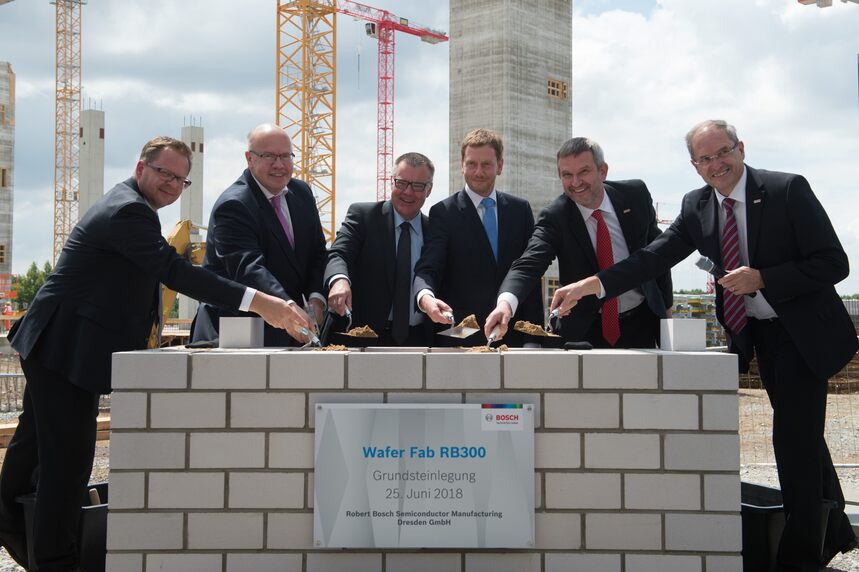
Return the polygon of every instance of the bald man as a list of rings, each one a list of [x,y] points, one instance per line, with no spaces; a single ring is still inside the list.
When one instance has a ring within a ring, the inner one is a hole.
[[[263,124],[256,127],[249,133],[246,153],[247,169],[216,201],[209,219],[206,254],[203,266],[217,274],[303,307],[308,300],[317,321],[321,322],[325,304],[322,294],[322,280],[327,257],[324,237],[314,197],[307,183],[292,177],[294,156],[292,142],[283,129],[275,125]],[[220,317],[246,315],[231,309],[204,304],[199,309],[192,330],[192,341],[214,340],[217,336]],[[266,346],[287,346],[296,342],[285,332],[266,326],[264,336]]]

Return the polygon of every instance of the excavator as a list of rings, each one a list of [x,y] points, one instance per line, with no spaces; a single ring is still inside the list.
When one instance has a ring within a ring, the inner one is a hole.
[[[193,264],[198,265],[202,264],[205,254],[205,242],[192,242],[191,237],[192,229],[206,230],[206,227],[194,224],[191,220],[181,220],[175,225],[166,238],[167,242],[176,250],[178,254]],[[177,292],[162,285],[161,289],[162,301],[160,323],[153,326],[149,339],[148,348],[154,348],[163,347],[171,344],[162,338],[159,331],[167,321],[177,296]]]

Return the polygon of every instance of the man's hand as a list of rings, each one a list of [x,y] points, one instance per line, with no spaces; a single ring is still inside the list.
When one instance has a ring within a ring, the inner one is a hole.
[[[760,271],[746,266],[742,266],[729,272],[729,273],[718,281],[721,286],[732,293],[739,295],[748,295],[765,287]]]
[[[498,302],[497,306],[489,315],[486,320],[484,328],[484,334],[488,340],[493,330],[497,326],[499,327],[498,334],[495,341],[502,339],[508,330],[508,326],[509,322],[512,317],[512,309],[508,302],[502,300]]]
[[[554,295],[550,306],[550,310],[558,309],[560,317],[567,316],[580,299],[587,295],[595,295],[600,293],[601,289],[601,285],[599,281],[594,275],[578,282],[572,283],[558,289]]]
[[[309,332],[314,332],[314,326],[309,316],[295,303],[289,303],[279,298],[257,291],[250,305],[249,310],[257,314],[273,327],[286,330],[290,336],[302,343],[309,342],[309,337],[301,333],[302,328]]]
[[[339,315],[344,317],[346,310],[351,311],[352,305],[352,292],[348,279],[342,278],[335,281],[331,286],[329,290],[328,302],[329,308]]]
[[[452,311],[451,307],[441,300],[429,294],[425,294],[419,301],[419,308],[426,313],[433,322],[450,326],[451,322],[446,315],[452,315]]]

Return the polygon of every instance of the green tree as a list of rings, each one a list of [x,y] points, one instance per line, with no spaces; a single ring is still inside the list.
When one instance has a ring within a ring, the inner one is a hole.
[[[43,284],[52,270],[51,264],[46,261],[43,266],[42,271],[37,267],[36,262],[32,262],[26,273],[18,277],[15,286],[17,291],[15,302],[18,309],[26,309],[32,301],[39,289]]]
[[[701,295],[705,293],[704,290],[695,288],[697,289],[692,289],[686,290],[682,289],[675,292],[675,293],[683,295]]]

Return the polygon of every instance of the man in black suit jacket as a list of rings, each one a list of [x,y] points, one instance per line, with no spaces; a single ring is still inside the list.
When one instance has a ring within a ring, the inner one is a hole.
[[[777,571],[816,571],[838,552],[856,548],[856,539],[844,510],[844,498],[823,436],[828,379],[848,363],[859,347],[854,326],[833,285],[849,275],[848,259],[826,213],[803,176],[755,169],[744,165],[744,146],[733,127],[722,121],[707,121],[695,126],[686,136],[692,163],[707,185],[684,196],[680,215],[660,237],[625,261],[584,280],[559,290],[551,304],[565,314],[581,297],[591,294],[611,296],[637,282],[660,274],[696,250],[727,269],[729,273],[717,283],[717,315],[729,335],[731,351],[737,353],[742,371],[756,353],[760,375],[773,407],[773,442],[787,520],[777,553]],[[829,511],[825,537],[821,538],[821,514],[823,498],[838,502],[839,507]]]
[[[397,158],[392,183],[390,201],[352,204],[330,250],[324,283],[329,286],[328,305],[331,310],[342,316],[349,308],[355,326],[368,325],[380,336],[373,345],[386,346],[429,346],[432,341],[431,322],[415,309],[411,289],[414,271],[428,227],[428,218],[420,212],[432,188],[434,166],[430,159],[419,153],[407,153]],[[398,256],[403,223],[409,226],[408,249],[404,264],[402,285],[398,284],[397,278],[400,274]],[[402,328],[394,328],[395,318],[401,318],[394,304],[400,294],[404,308]]]
[[[622,260],[660,235],[650,195],[645,184],[639,180],[610,182],[605,180],[608,169],[601,146],[590,139],[579,137],[566,141],[557,152],[558,172],[565,192],[543,210],[524,254],[514,262],[501,286],[498,305],[485,324],[487,334],[500,322],[504,331],[520,300],[538,286],[540,279],[555,257],[559,260],[559,282],[566,285],[598,272],[600,224],[595,214],[598,209],[612,247],[604,253],[608,264]],[[659,340],[660,318],[665,318],[673,300],[670,271],[662,275],[618,296],[612,307],[592,297],[583,302],[561,321],[560,332],[567,341],[586,340],[596,347],[655,348]],[[614,337],[603,331],[603,323],[614,329]]]
[[[111,353],[145,348],[153,324],[158,318],[159,282],[186,295],[228,307],[242,308],[258,313],[277,327],[287,327],[296,337],[300,328],[311,325],[307,316],[281,300],[214,275],[183,260],[163,238],[156,210],[174,202],[191,182],[185,178],[190,170],[191,152],[183,142],[161,136],[144,145],[133,177],[115,187],[94,205],[70,233],[55,268],[37,294],[24,317],[9,332],[12,347],[19,352],[26,381],[23,410],[0,472],[0,541],[17,561],[27,566],[23,513],[14,497],[37,490],[32,541],[35,561],[29,563],[41,571],[77,570],[77,530],[81,503],[91,471],[95,442],[99,393],[110,393]],[[31,482],[38,467],[38,488]]]
[[[317,322],[321,322],[326,300],[321,294],[323,274],[327,255],[324,237],[314,195],[306,183],[293,177],[293,144],[283,129],[275,125],[261,124],[248,134],[248,149],[245,153],[248,168],[215,202],[209,220],[206,251],[203,267],[217,274],[290,302],[304,305],[308,300]],[[223,316],[239,316],[244,314],[233,309],[205,303],[199,307],[192,330],[192,341],[212,340],[218,337],[219,318]],[[281,331],[266,326],[263,339],[266,346],[288,346],[294,341]]]
[[[495,179],[503,170],[503,144],[499,134],[487,129],[478,129],[468,133],[461,145],[461,166],[466,185],[464,189],[432,207],[429,214],[430,226],[415,273],[414,290],[419,307],[436,323],[450,325],[447,315],[454,314],[459,320],[474,313],[479,323],[483,322],[495,306],[498,288],[514,260],[524,251],[534,226],[532,210],[528,201],[496,190]],[[543,306],[539,290],[534,290],[523,301],[516,315],[520,319],[535,322],[543,321]],[[454,345],[481,345],[480,335],[463,340],[455,340]],[[525,339],[517,333],[508,338],[508,345],[522,345]],[[436,338],[441,343],[452,343]]]

